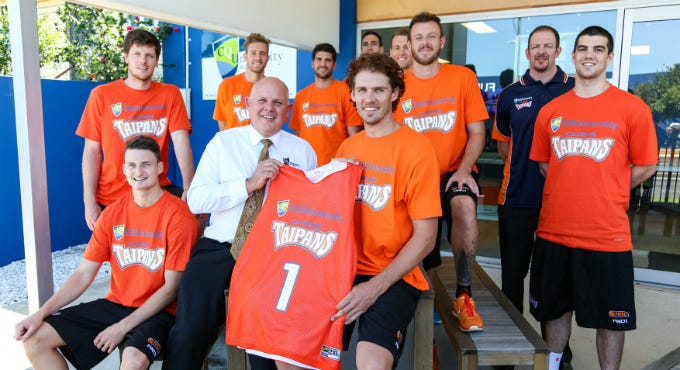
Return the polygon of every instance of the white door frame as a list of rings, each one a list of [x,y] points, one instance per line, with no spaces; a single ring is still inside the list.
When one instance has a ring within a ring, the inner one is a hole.
[[[618,87],[624,90],[628,89],[631,55],[632,40],[634,23],[650,21],[658,21],[680,19],[680,5],[669,5],[667,6],[657,6],[637,8],[628,8],[624,9],[622,33],[622,43],[619,49],[620,54],[620,65],[617,84]],[[678,287],[680,286],[680,273],[656,270],[645,268],[635,268],[635,281]]]
[[[628,90],[628,79],[630,68],[630,52],[632,44],[632,40],[633,24],[637,22],[654,21],[680,19],[680,5],[672,5],[668,6],[659,6],[640,8],[628,8],[624,10],[622,45],[620,49],[620,68],[618,76],[617,86],[624,90]]]

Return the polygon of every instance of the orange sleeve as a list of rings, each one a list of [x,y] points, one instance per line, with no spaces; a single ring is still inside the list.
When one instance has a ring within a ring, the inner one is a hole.
[[[229,95],[227,79],[225,77],[219,85],[216,99],[215,103],[215,107],[213,117],[215,120],[220,121],[227,122],[227,113],[228,97]]]
[[[99,88],[95,87],[91,92],[88,99],[79,124],[75,134],[84,138],[99,142],[101,142],[101,114],[102,110]]]
[[[111,256],[111,236],[109,233],[112,229],[109,220],[116,218],[108,215],[114,212],[118,212],[119,208],[113,205],[104,209],[95,225],[95,227],[87,246],[83,254],[83,258],[90,261],[102,263],[110,260]]]
[[[304,93],[304,89],[299,91],[296,95],[294,102],[290,121],[288,126],[293,130],[300,131],[301,109],[302,102]]]
[[[168,249],[168,253],[166,257],[165,266],[165,270],[183,271],[188,261],[194,244],[197,239],[198,232],[196,219],[190,212],[185,204],[179,205],[187,209],[179,209],[172,215],[168,221],[167,235]]]
[[[345,84],[341,84],[341,88],[343,88],[341,93],[342,99],[341,98],[343,112],[345,117],[345,123],[347,127],[354,126],[363,126],[363,122],[361,118],[358,113],[353,101],[351,100],[351,96],[348,89]]]
[[[488,119],[489,117],[484,100],[480,91],[478,81],[474,73],[471,72],[467,74],[468,79],[466,79],[467,83],[466,87],[467,91],[465,99],[465,124],[468,124]]]
[[[546,129],[550,124],[549,120],[550,115],[546,107],[549,107],[549,104],[543,107],[539,112],[535,122],[534,133],[529,159],[539,162],[548,162],[550,158],[550,138]]]

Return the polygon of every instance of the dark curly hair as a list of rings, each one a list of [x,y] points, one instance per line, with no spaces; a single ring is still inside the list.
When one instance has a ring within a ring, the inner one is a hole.
[[[397,99],[392,102],[392,112],[396,109],[400,99],[405,90],[405,85],[403,75],[401,69],[396,61],[384,54],[380,53],[373,54],[362,54],[348,65],[346,77],[346,82],[351,92],[355,86],[355,78],[358,73],[362,71],[375,72],[381,73],[387,76],[392,90],[397,90]]]

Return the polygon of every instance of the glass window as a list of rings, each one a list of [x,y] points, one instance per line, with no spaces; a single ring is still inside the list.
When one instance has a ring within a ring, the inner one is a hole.
[[[451,23],[442,24],[446,42],[440,56],[443,61],[461,65],[474,66],[482,93],[486,101],[490,117],[485,123],[487,131],[487,140],[484,151],[478,161],[483,196],[479,201],[478,212],[480,232],[478,256],[499,258],[497,231],[497,197],[503,175],[503,164],[491,139],[491,130],[493,126],[496,100],[501,90],[500,73],[510,68],[513,82],[528,69],[528,62],[525,55],[529,34],[536,27],[542,25],[552,26],[560,33],[562,52],[556,63],[568,73],[574,74],[575,70],[571,60],[571,54],[576,35],[583,29],[591,25],[600,25],[616,36],[616,10],[603,11],[500,19]],[[399,27],[375,29],[383,38],[384,52],[389,55],[392,35]],[[608,75],[611,79],[613,62],[607,67]]]

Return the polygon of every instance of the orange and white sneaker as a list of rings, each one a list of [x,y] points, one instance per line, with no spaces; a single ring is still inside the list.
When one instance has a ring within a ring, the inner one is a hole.
[[[454,300],[453,305],[452,314],[459,319],[459,329],[464,332],[481,331],[483,330],[483,322],[481,317],[477,311],[474,301],[467,293],[462,293]]]

